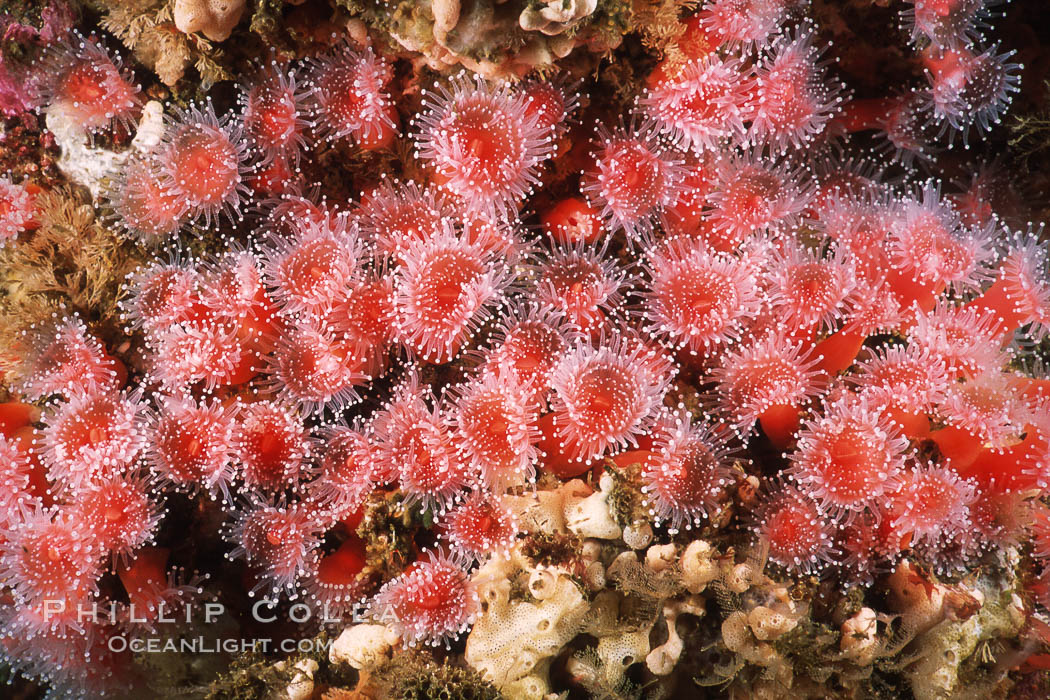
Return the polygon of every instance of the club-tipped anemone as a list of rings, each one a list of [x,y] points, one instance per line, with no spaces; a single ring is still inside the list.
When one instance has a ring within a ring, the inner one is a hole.
[[[401,634],[405,644],[409,646],[420,644],[438,646],[459,638],[467,629],[480,611],[480,601],[474,584],[468,575],[466,564],[461,556],[439,550],[429,553],[409,566],[405,573],[385,584],[369,603],[368,609],[371,615],[380,620],[389,620]]]
[[[167,126],[165,137],[157,154],[162,181],[167,190],[186,203],[190,216],[208,226],[219,222],[221,216],[234,221],[240,218],[243,204],[247,196],[246,179],[250,171],[247,145],[243,139],[242,130],[228,115],[217,116],[211,102],[207,101],[203,107],[193,105],[177,113]]]
[[[432,170],[444,190],[461,202],[466,208],[500,217],[513,214],[538,183],[539,167],[553,151],[550,126],[541,123],[539,116],[530,106],[530,99],[505,83],[489,83],[480,78],[459,74],[446,85],[424,93],[423,110],[414,121],[417,156]]]
[[[881,407],[862,396],[847,395],[828,402],[820,416],[805,423],[797,438],[799,447],[790,456],[792,464],[788,471],[801,490],[812,498],[823,511],[848,523],[856,514],[873,505],[899,482],[909,444]]]
[[[651,329],[667,339],[674,346],[687,348],[693,353],[705,351],[736,341],[762,310],[763,298],[759,278],[759,269],[749,261],[733,254],[716,252],[701,240],[684,238],[667,240],[656,245],[647,255],[646,266],[650,279],[643,303],[643,314]]]
[[[733,482],[727,459],[728,451],[724,438],[708,425],[694,421],[684,412],[662,416],[652,430],[653,446],[643,464],[641,476],[642,490],[648,502],[650,513],[658,523],[667,522],[671,531],[698,526],[715,514],[727,485]]]
[[[594,207],[602,207],[602,215],[611,231],[623,230],[630,241],[646,239],[663,210],[675,202],[681,189],[685,174],[682,159],[660,139],[661,127],[649,118],[620,128],[610,131],[601,128],[598,133],[593,168],[584,173],[581,190]]]
[[[567,353],[554,371],[551,381],[553,391],[552,408],[558,436],[575,460],[586,461],[636,445],[638,437],[650,431],[674,370],[673,365],[656,349],[617,336],[597,345],[581,343]]]
[[[802,574],[815,574],[831,564],[836,553],[833,537],[837,527],[818,507],[814,500],[792,483],[777,481],[769,486],[754,518],[754,531],[759,546],[766,549],[770,560],[786,570]]]

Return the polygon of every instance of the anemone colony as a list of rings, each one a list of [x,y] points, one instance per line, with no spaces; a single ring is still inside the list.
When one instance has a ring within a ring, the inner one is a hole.
[[[868,590],[904,570],[930,588],[962,580],[1032,547],[1034,574],[1024,583],[1028,616],[1050,605],[1050,584],[1038,561],[1050,555],[1050,385],[1033,362],[1050,326],[1049,256],[1039,226],[1017,224],[1003,173],[984,168],[960,187],[933,177],[938,155],[994,130],[1018,90],[1023,68],[993,39],[985,0],[916,1],[901,15],[927,84],[879,98],[855,99],[800,2],[711,0],[685,22],[677,53],[657,65],[627,113],[599,120],[581,83],[563,75],[501,83],[463,72],[409,88],[384,50],[339,39],[314,56],[260,61],[224,108],[208,99],[166,110],[162,139],[130,153],[95,204],[111,225],[156,255],[127,277],[120,308],[128,342],[119,348],[103,344],[88,319],[60,312],[21,336],[18,368],[3,378],[14,395],[0,416],[0,560],[4,659],[18,671],[72,697],[125,690],[143,673],[131,656],[106,649],[112,633],[158,633],[164,611],[204,601],[213,570],[187,574],[155,538],[162,528],[222,539],[251,595],[319,604],[339,615],[359,606],[407,646],[453,644],[489,611],[477,573],[539,538],[524,502],[571,487],[617,502],[615,536],[652,559],[713,542],[729,565],[720,590],[733,592],[734,558],[785,582],[807,582],[826,597]],[[134,131],[149,99],[102,37],[71,32],[48,45],[27,82],[42,112],[62,115],[92,138]],[[302,166],[322,148],[398,153],[406,177],[378,174],[354,202],[301,182]],[[0,181],[0,240],[22,246],[38,226],[40,187]],[[379,568],[373,522],[385,507],[411,526],[403,559]],[[580,172],[577,193],[553,199],[543,192],[554,172]],[[740,632],[728,611],[722,633],[732,651]],[[86,621],[77,608],[93,604],[116,613]],[[770,679],[742,674],[738,695]],[[649,679],[671,673],[646,657]],[[406,120],[404,100],[420,105]]]

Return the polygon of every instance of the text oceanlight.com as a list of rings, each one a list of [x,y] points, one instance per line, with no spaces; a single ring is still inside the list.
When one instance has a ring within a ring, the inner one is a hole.
[[[245,639],[234,638],[216,639],[206,638],[201,636],[193,638],[142,638],[117,635],[109,638],[107,645],[111,652],[118,653],[129,651],[136,654],[145,653],[188,653],[199,654],[214,653],[239,654],[252,652],[264,654],[269,652],[278,651],[284,653],[304,653],[327,652],[332,643],[331,639],[282,639],[276,640],[269,638]]]
[[[116,653],[221,653],[230,654],[279,652],[284,653],[327,653],[331,639],[217,638],[205,636],[139,636],[118,634],[109,638],[107,645],[110,651]],[[198,605],[178,606],[177,612],[161,603],[145,617],[132,605],[101,605],[97,603],[78,605],[75,611],[68,610],[64,600],[49,600],[44,603],[44,616],[46,620],[75,612],[78,622],[95,624],[140,623],[156,633],[158,625],[197,624],[213,624],[226,614],[225,605],[215,602],[209,602]],[[339,615],[331,614],[326,604],[316,608],[305,603],[293,604],[279,614],[277,602],[262,598],[251,607],[251,615],[255,622],[265,624],[285,620],[300,624],[313,621],[323,624],[359,622],[364,620],[363,610],[356,607],[348,615],[342,607]],[[372,616],[368,619],[386,621],[390,619],[386,615]]]

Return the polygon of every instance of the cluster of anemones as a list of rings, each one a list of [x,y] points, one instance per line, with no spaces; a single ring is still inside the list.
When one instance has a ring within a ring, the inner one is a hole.
[[[321,140],[350,139],[364,149],[388,147],[397,131],[397,113],[384,88],[393,76],[389,64],[366,49],[358,51],[342,45],[328,54],[296,68],[275,59],[259,67],[241,89],[239,113],[217,115],[210,101],[178,110],[167,122],[163,142],[147,150],[136,149],[115,175],[108,196],[114,222],[125,231],[151,244],[168,240],[189,222],[210,225],[221,217],[237,220],[250,193],[282,193],[296,176],[300,152],[307,145]],[[98,37],[74,35],[48,49],[28,79],[45,110],[70,127],[90,135],[115,128],[132,129],[142,110],[144,98],[118,58],[107,51]]]
[[[25,335],[25,371],[17,388],[26,399],[48,399],[44,414],[29,404],[4,403],[0,439],[4,496],[0,508],[3,537],[0,546],[0,571],[10,594],[4,606],[2,644],[6,657],[30,673],[50,678],[59,692],[102,693],[116,668],[127,666],[130,658],[110,654],[105,647],[106,636],[122,631],[149,631],[161,616],[170,615],[201,593],[197,581],[168,566],[169,551],[152,543],[164,510],[155,478],[139,459],[145,445],[147,410],[140,391],[122,391],[127,375],[124,365],[103,347],[78,318],[69,316]]]
[[[936,141],[947,136],[949,143],[958,135],[966,144],[971,131],[986,132],[999,122],[1005,107],[1019,88],[1021,65],[1011,61],[1016,51],[999,52],[999,43],[989,44],[985,35],[995,2],[987,0],[909,0],[915,7],[902,13],[902,25],[909,33],[926,74],[926,84],[897,95],[874,99],[853,101],[846,109],[842,125],[849,130],[877,130],[907,163],[917,158],[932,159],[937,151]]]
[[[51,672],[55,652],[88,660],[59,668],[83,684],[108,668],[88,642],[102,633],[72,616],[78,605],[123,596],[154,612],[191,594],[151,542],[170,492],[217,498],[226,511],[230,558],[245,560],[254,593],[315,600],[337,613],[364,599],[410,643],[443,643],[467,628],[481,607],[468,574],[473,563],[511,548],[519,528],[503,496],[534,482],[538,468],[570,479],[606,462],[635,470],[651,516],[671,533],[709,521],[726,507],[751,440],[767,441],[790,460],[782,473],[769,473],[751,526],[755,544],[786,570],[864,580],[909,552],[944,569],[969,565],[987,548],[1020,538],[1050,479],[1050,427],[1044,383],[1012,368],[1013,344],[1042,336],[1050,316],[1046,247],[1034,232],[1007,232],[982,186],[947,197],[937,182],[912,175],[892,186],[872,162],[839,159],[825,147],[869,126],[821,57],[814,28],[787,27],[795,5],[767,0],[742,14],[732,2],[709,2],[679,41],[686,63],[659,65],[630,120],[596,133],[577,197],[556,201],[541,213],[546,238],[530,238],[518,212],[544,180],[549,162],[576,157],[563,143],[579,99],[565,80],[496,84],[460,75],[425,93],[410,134],[428,182],[379,181],[351,205],[303,195],[294,173],[313,139],[349,139],[360,148],[384,148],[400,135],[389,63],[371,51],[341,46],[300,66],[269,63],[244,88],[239,113],[218,116],[210,104],[180,111],[157,150],[132,160],[111,195],[117,222],[149,240],[171,236],[187,221],[221,227],[223,214],[255,217],[252,236],[206,261],[175,252],[131,276],[124,302],[129,332],[141,337],[145,364],[129,373],[74,316],[27,334],[20,391],[27,400],[51,400],[38,429],[31,411],[5,425],[1,569],[17,604],[6,613],[4,645],[20,668]],[[436,544],[381,587],[365,571],[365,543],[354,535],[364,504],[378,490],[433,514]],[[91,39],[56,51],[57,82],[48,105],[84,110],[123,75]],[[960,86],[950,101],[937,86],[917,97],[935,124],[962,131],[1006,108],[1013,70],[983,105]],[[124,96],[82,123],[99,129],[137,105],[137,90],[122,82]],[[251,194],[295,189],[248,212]],[[123,592],[98,585],[106,569],[116,570]],[[66,615],[45,614],[44,600],[69,601]],[[376,410],[354,409],[364,397]]]

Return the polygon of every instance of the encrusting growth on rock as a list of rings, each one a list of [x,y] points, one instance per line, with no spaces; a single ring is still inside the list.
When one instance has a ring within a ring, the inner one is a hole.
[[[1050,324],[1050,253],[1041,223],[1047,170],[999,122],[1035,112],[1047,58],[1046,11],[1033,0],[913,0],[900,5],[772,0],[501,2],[151,0],[13,3],[0,20],[0,165],[0,612],[0,654],[22,697],[33,682],[54,698],[145,697],[190,688],[214,698],[626,698],[1035,697],[1050,665],[1050,383],[1045,375]],[[284,645],[247,650],[255,637]]]

